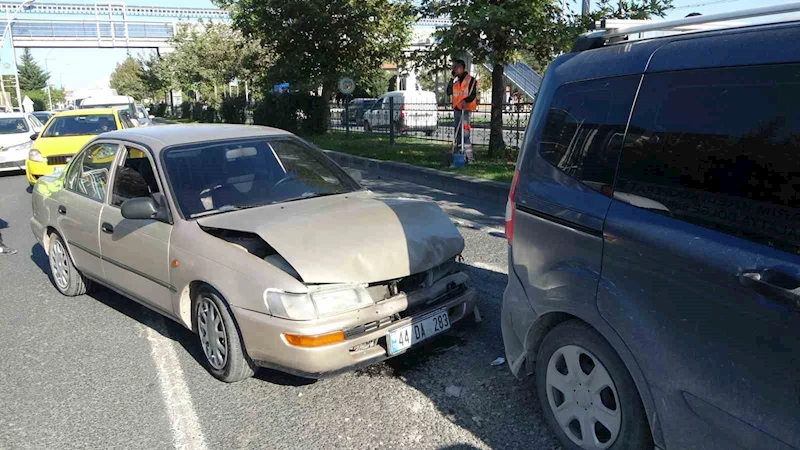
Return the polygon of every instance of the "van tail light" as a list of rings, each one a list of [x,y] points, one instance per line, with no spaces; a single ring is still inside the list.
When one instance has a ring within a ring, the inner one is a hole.
[[[516,207],[515,202],[515,196],[519,179],[519,171],[515,170],[513,176],[506,207],[505,218],[505,234],[509,245],[511,245],[512,241]]]
[[[405,104],[401,104],[400,109],[400,117],[401,119],[405,119]]]

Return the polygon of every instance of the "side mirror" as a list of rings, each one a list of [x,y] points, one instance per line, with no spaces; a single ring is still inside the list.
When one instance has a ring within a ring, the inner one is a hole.
[[[39,134],[40,133],[36,132],[30,135],[30,137],[31,141],[35,141],[39,136]]]
[[[351,168],[344,168],[345,172],[358,183],[361,183],[363,178],[362,177],[362,173],[360,170]]]
[[[124,218],[134,220],[151,219],[160,220],[164,220],[166,216],[166,212],[153,198],[147,197],[139,197],[125,200],[121,206],[121,213]]]

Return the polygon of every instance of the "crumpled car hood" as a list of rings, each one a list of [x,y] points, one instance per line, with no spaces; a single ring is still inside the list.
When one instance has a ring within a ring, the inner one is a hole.
[[[305,283],[369,283],[399,278],[428,270],[461,253],[464,248],[463,238],[445,213],[433,202],[404,199],[378,199],[369,191],[298,201],[214,215],[197,219],[200,226],[256,233],[292,265]]]

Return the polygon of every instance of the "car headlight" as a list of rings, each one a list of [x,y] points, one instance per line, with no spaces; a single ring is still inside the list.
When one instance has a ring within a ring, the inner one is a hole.
[[[39,151],[35,149],[31,149],[28,154],[28,158],[30,161],[39,162],[44,162],[44,158]]]
[[[266,290],[264,294],[266,304],[271,314],[280,317],[293,320],[310,320],[334,315],[356,310],[374,303],[365,288],[359,285],[337,285],[312,288],[308,294],[296,294],[270,289]]]

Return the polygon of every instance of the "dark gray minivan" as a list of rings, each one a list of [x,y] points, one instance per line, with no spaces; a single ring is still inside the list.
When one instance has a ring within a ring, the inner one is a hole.
[[[505,222],[509,246],[509,280],[502,307],[502,330],[509,366],[517,376],[533,375],[545,417],[566,449],[765,449],[786,450],[800,447],[800,133],[800,22],[787,22],[615,43],[583,37],[572,52],[558,58],[548,69],[536,101],[510,193]]]

